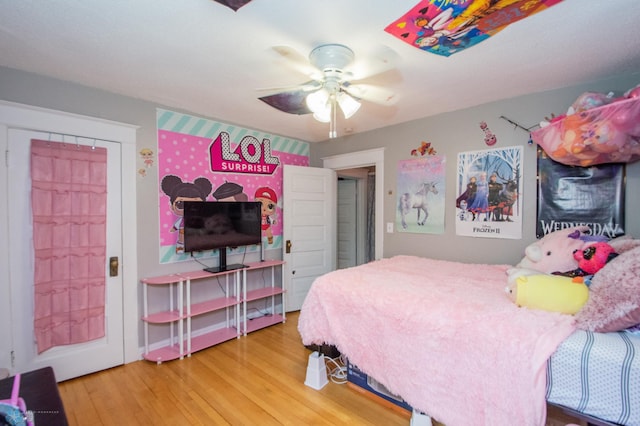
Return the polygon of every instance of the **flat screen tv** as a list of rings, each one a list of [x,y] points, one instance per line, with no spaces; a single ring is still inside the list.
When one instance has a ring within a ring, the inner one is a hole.
[[[261,202],[211,201],[185,201],[183,213],[184,237],[185,252],[209,251],[208,250],[218,249],[220,258],[219,267],[205,268],[210,272],[218,272],[242,268],[245,266],[241,264],[226,265],[226,248],[232,248],[251,245],[260,244],[262,239],[261,218]]]

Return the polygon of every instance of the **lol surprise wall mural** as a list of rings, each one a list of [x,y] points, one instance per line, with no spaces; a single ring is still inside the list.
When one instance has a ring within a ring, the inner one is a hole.
[[[158,144],[157,161],[158,165],[160,230],[160,263],[165,263],[188,260],[191,254],[184,252],[181,230],[183,201],[259,201],[262,205],[262,220],[263,246],[265,250],[282,248],[282,167],[286,164],[309,166],[309,148],[308,143],[238,127],[223,123],[166,110],[157,109]],[[247,246],[247,251],[260,249],[256,247]],[[215,252],[201,256],[218,256]]]

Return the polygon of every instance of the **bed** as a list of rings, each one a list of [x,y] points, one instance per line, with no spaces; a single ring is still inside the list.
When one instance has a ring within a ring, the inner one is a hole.
[[[301,309],[298,326],[304,345],[332,344],[363,372],[373,377],[391,392],[400,396],[414,408],[449,426],[468,425],[545,425],[547,401],[615,424],[640,425],[640,337],[631,333],[596,333],[577,330],[574,316],[517,307],[504,293],[508,265],[468,264],[409,256],[396,256],[356,267],[335,271],[318,278],[313,284]]]

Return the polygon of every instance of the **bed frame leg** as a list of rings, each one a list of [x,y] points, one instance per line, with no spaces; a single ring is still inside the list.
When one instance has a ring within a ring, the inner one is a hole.
[[[311,353],[309,357],[306,376],[305,385],[317,390],[322,389],[328,382],[327,373],[324,355],[316,351]]]
[[[426,414],[417,410],[413,409],[412,414],[410,422],[410,426],[430,426],[432,425],[432,421],[430,417]]]

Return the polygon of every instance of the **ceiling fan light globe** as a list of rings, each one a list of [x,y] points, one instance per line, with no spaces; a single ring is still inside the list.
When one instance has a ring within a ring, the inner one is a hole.
[[[346,119],[348,119],[354,115],[359,109],[361,105],[359,101],[354,98],[346,93],[340,92],[337,98],[338,103]]]
[[[327,109],[327,104],[329,97],[329,93],[324,89],[320,89],[307,95],[306,100],[305,99],[307,106],[312,112],[316,113],[321,112]]]
[[[317,121],[325,123],[330,123],[331,121],[331,110],[330,106],[326,105],[328,106],[325,109],[320,111],[314,112],[313,116]]]

